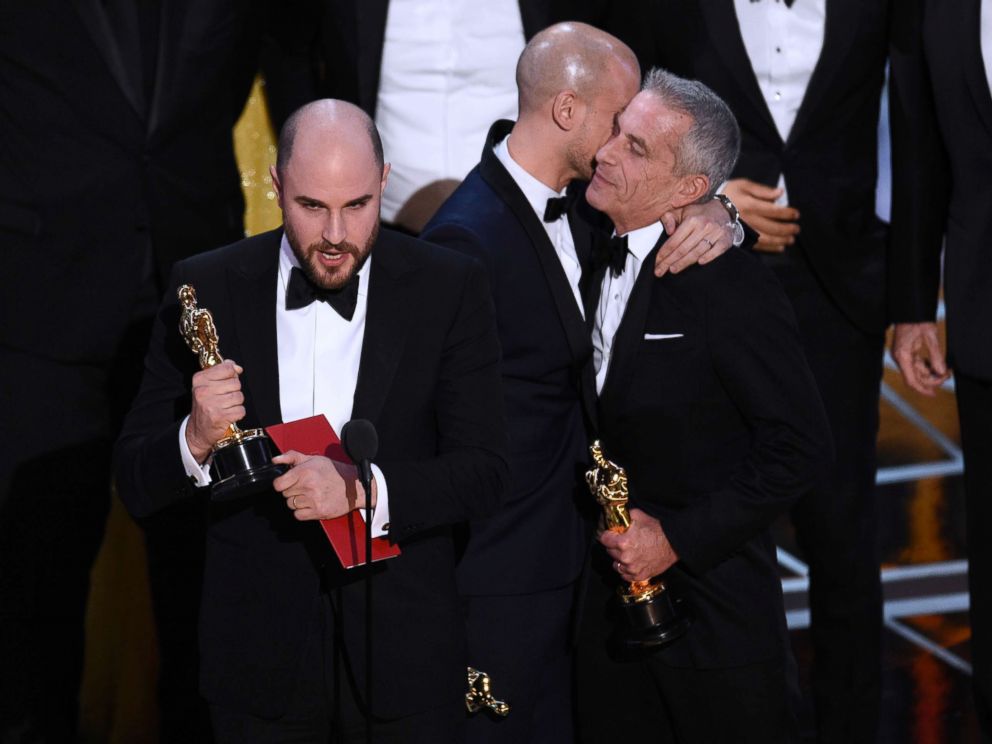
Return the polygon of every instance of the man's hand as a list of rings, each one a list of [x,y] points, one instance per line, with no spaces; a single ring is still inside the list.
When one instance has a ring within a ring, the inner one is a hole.
[[[598,539],[614,562],[614,567],[625,581],[643,581],[664,572],[678,561],[678,556],[666,537],[659,521],[638,509],[630,509],[631,524],[627,531],[623,533],[604,531],[599,534]]]
[[[754,250],[775,253],[780,253],[795,243],[795,236],[799,234],[800,228],[797,222],[800,216],[799,211],[792,207],[775,205],[775,201],[783,194],[782,188],[772,188],[744,178],[729,180],[725,187],[724,192],[733,202],[740,212],[741,218],[760,234]]]
[[[243,418],[246,414],[239,376],[244,370],[235,362],[229,359],[218,365],[204,369],[194,374],[192,380],[192,407],[186,430],[186,438],[191,454],[202,465],[210,454],[213,444],[222,438],[231,424]]]
[[[671,212],[664,213],[661,220],[666,232],[669,236],[656,255],[655,275],[661,278],[668,270],[674,274],[696,263],[705,264],[722,255],[732,246],[735,231],[729,221],[727,211],[719,201],[711,200],[703,204],[693,204],[684,208],[682,223],[677,223],[675,215]]]
[[[951,374],[946,365],[945,358],[938,339],[936,323],[929,322],[921,323],[896,323],[894,328],[891,351],[906,384],[914,390],[924,395],[934,396],[937,387],[949,378]]]
[[[365,507],[364,491],[358,482],[357,471],[353,465],[335,461],[323,456],[308,456],[295,451],[290,451],[274,458],[272,463],[289,465],[290,469],[273,481],[273,486],[286,500],[287,507],[293,511],[296,519],[303,521],[335,518],[355,509]],[[373,478],[372,487],[372,506],[376,504],[376,486]]]

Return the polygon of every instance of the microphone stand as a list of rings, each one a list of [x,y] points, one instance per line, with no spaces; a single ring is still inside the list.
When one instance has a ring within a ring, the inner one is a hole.
[[[376,455],[378,448],[378,439],[374,426],[367,420],[360,419],[349,421],[342,429],[342,443],[346,452],[357,467],[359,480],[365,492],[365,528],[366,638],[366,742],[372,744],[373,716],[373,654],[372,599],[373,595],[372,558],[372,521],[373,517],[371,484],[373,479],[371,461]]]
[[[365,534],[366,634],[366,744],[372,744],[373,740],[372,731],[373,727],[372,714],[372,685],[373,671],[372,648],[372,587],[373,581],[372,572],[372,513],[371,468],[368,460],[363,460],[359,465],[359,478],[364,489],[366,502],[365,507]]]

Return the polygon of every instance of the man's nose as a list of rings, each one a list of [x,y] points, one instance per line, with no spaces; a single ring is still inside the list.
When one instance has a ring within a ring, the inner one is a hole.
[[[331,211],[328,216],[323,229],[322,236],[324,240],[332,245],[338,245],[344,242],[347,236],[347,230],[342,216],[339,212]]]

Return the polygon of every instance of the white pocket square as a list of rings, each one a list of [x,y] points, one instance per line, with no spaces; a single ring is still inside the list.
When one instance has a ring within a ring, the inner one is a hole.
[[[644,340],[663,340],[681,338],[685,335],[681,333],[661,334],[655,334],[645,333],[644,336]]]

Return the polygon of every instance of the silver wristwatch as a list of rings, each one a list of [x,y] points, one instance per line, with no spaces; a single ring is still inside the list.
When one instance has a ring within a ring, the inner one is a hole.
[[[730,198],[723,194],[716,194],[713,198],[719,201],[724,207],[728,213],[728,226],[732,226],[734,231],[733,242],[734,247],[738,247],[743,243],[745,235],[742,224],[741,226],[739,211]]]

